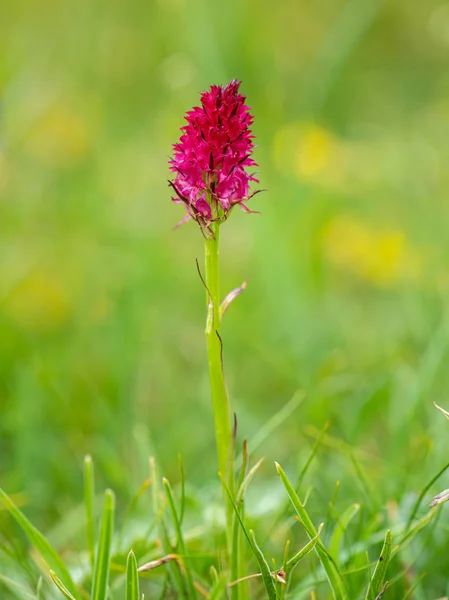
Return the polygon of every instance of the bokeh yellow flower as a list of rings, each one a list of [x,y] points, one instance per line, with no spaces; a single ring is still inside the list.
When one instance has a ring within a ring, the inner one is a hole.
[[[352,274],[359,278],[381,286],[390,286],[399,282],[415,280],[419,277],[422,267],[422,258],[414,247],[410,243],[402,231],[394,229],[387,229],[375,230],[362,221],[350,215],[339,215],[330,220],[323,229],[322,236],[324,252],[331,264]]]
[[[292,173],[300,180],[311,183],[338,185],[341,180],[345,158],[345,149],[343,143],[331,132],[325,128],[313,122],[294,122],[287,124],[277,132],[274,141],[274,159],[279,169],[288,173]]]

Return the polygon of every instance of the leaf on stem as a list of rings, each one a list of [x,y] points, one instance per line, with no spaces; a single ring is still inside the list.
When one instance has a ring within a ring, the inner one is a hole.
[[[239,287],[235,288],[229,292],[220,304],[219,311],[219,315],[220,321],[222,320],[224,315],[233,301],[245,290],[247,286],[247,282],[245,280]]]

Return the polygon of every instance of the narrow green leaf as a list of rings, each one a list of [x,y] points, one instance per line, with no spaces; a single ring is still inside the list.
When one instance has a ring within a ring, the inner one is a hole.
[[[352,520],[359,511],[361,506],[357,503],[353,505],[348,507],[338,519],[336,525],[329,543],[329,551],[332,556],[338,556],[342,536],[345,534],[347,528]]]
[[[129,554],[127,559],[126,576],[126,600],[140,600],[139,595],[139,582],[137,568],[137,562],[134,554],[132,549]]]
[[[247,474],[249,459],[247,443],[247,439],[245,437],[242,444],[241,462],[241,466],[237,483],[237,490],[239,489],[243,481]]]
[[[224,597],[226,589],[226,575],[222,574],[216,578],[212,587],[210,591],[209,600],[219,600]]]
[[[142,496],[147,490],[151,483],[151,479],[148,477],[141,485],[131,500],[124,513],[121,520],[121,524],[120,528],[118,532],[118,537],[117,546],[121,547],[124,533],[128,530],[128,522],[130,517],[135,509],[138,502]],[[153,523],[150,527],[150,531],[144,537],[150,537],[152,527],[154,527],[156,523]]]
[[[236,504],[238,505],[244,498],[244,496],[249,485],[257,471],[263,463],[264,459],[262,457],[248,472],[244,478],[237,493]]]
[[[286,584],[281,587],[279,597],[280,595],[280,600],[284,600],[287,593],[290,581],[289,580],[289,573],[292,569],[287,566],[289,560],[290,540],[287,539],[285,544],[283,561],[281,570],[284,571]]]
[[[394,550],[402,550],[405,544],[408,543],[428,524],[435,514],[436,508],[433,508],[432,510],[419,520],[415,522],[414,526],[410,530],[405,529],[403,537],[400,539],[398,547]]]
[[[69,591],[77,598],[78,596],[76,587],[66,567],[58,554],[39,530],[35,528],[20,510],[16,506],[9,496],[0,488],[0,498],[7,509],[19,525],[31,543],[47,565],[50,568],[58,570],[61,574],[62,580]]]
[[[12,592],[16,592],[32,600],[36,600],[36,596],[26,589],[21,585],[13,580],[0,573],[0,582]]]
[[[95,561],[94,573],[91,597],[91,600],[107,600],[107,595],[110,565],[111,548],[114,523],[115,500],[114,493],[110,490],[106,490],[97,549]]]
[[[150,472],[150,476],[152,483],[152,503],[158,532],[165,555],[172,554],[173,550],[169,538],[164,520],[164,513],[165,505],[161,500],[158,470],[155,457],[151,456],[149,460]],[[167,576],[164,581],[164,585],[161,592],[160,599],[164,599],[170,582],[175,589],[179,598],[185,597],[185,592],[184,583],[178,561],[169,561],[166,565]]]
[[[224,488],[229,498],[230,503],[234,510],[236,516],[252,550],[258,563],[268,595],[270,600],[277,600],[276,588],[267,562],[263,554],[255,541],[254,534],[252,531],[248,531],[235,502],[222,474],[219,473]]]
[[[297,390],[293,396],[281,409],[276,412],[270,420],[261,427],[249,444],[249,453],[253,454],[257,448],[259,448],[265,441],[282,423],[290,417],[292,413],[296,410],[306,397],[306,393],[302,390]]]
[[[231,582],[244,577],[246,570],[246,565],[245,548],[241,534],[241,529],[235,514],[232,511],[232,549],[230,558],[231,564]],[[236,487],[237,493],[237,498],[236,503],[243,516],[244,513],[244,494],[255,472],[256,468],[248,479],[248,468],[249,460],[246,437],[242,445],[242,462]],[[248,600],[248,587],[246,582],[242,582],[240,586],[232,586],[230,590],[231,600]]]
[[[324,425],[313,445],[312,449],[308,458],[304,465],[296,482],[295,490],[299,491],[301,485],[321,445],[328,429],[329,429],[330,422],[328,420]]]
[[[331,500],[330,499],[328,510],[326,514],[326,522],[331,522],[332,519],[335,520],[336,514],[336,505],[340,489],[340,481],[337,480],[335,486],[333,494]]]
[[[184,562],[187,558],[187,554],[179,519],[176,509],[171,487],[167,479],[163,477],[163,484],[168,502],[173,523],[177,538],[177,552],[182,555]],[[185,574],[188,596],[192,599],[196,598],[196,594],[193,582],[190,565],[185,565]]]
[[[84,498],[86,522],[86,537],[87,545],[92,571],[94,570],[95,554],[95,542],[94,519],[94,504],[95,492],[94,465],[90,455],[86,455],[84,461]]]
[[[232,581],[239,579],[239,572],[240,550],[241,545],[240,542],[240,527],[238,523],[237,518],[235,514],[233,514],[232,525],[232,535],[230,560],[231,564],[231,571],[230,576]],[[231,600],[238,600],[239,596],[239,591],[238,586],[233,586],[230,591]]]
[[[39,576],[38,582],[36,588],[36,600],[43,600],[43,590],[42,592],[43,586],[43,581],[44,581],[42,576],[43,575]]]
[[[317,533],[307,544],[292,557],[286,562],[286,568],[290,571],[297,565],[299,561],[312,551],[315,547],[315,546],[318,541],[323,527],[323,523],[321,523],[318,528]]]
[[[385,577],[388,565],[390,560],[392,547],[392,535],[390,530],[387,530],[384,541],[383,547],[374,572],[369,585],[366,596],[366,600],[376,600],[379,595],[382,591],[384,584]]]
[[[333,593],[335,600],[347,600],[346,592],[342,578],[337,566],[327,550],[318,538],[314,548],[317,554],[320,559],[327,576],[328,581]],[[288,478],[279,464],[275,462],[278,473],[301,523],[310,539],[312,539],[317,536],[317,532],[305,508]]]
[[[428,574],[424,573],[420,575],[420,576],[410,587],[406,593],[403,599],[404,600],[408,600],[411,598],[413,598],[416,590],[420,585],[422,581],[426,576]]]
[[[181,490],[181,498],[179,516],[179,521],[181,528],[183,522],[185,510],[185,476],[182,459],[181,455],[179,453],[178,458],[178,462],[180,474]]]
[[[357,458],[351,449],[349,452],[349,458],[353,466],[361,488],[365,495],[366,505],[370,507],[376,507],[380,504],[378,496],[375,492],[375,488],[373,488],[365,475],[364,471]]]
[[[252,547],[260,568],[263,580],[268,594],[270,598],[276,599],[278,596],[275,584],[268,564],[263,553],[257,543],[253,530],[249,530],[249,534],[251,541]]]
[[[314,443],[309,456],[302,469],[299,475],[294,489],[299,493],[300,487],[321,445],[324,438],[329,427],[329,422],[326,422],[323,428]],[[279,512],[274,521],[270,529],[271,534],[276,528],[278,524],[285,516],[288,510],[289,506],[288,499],[286,503]]]
[[[288,555],[289,557],[290,544],[290,540],[287,539],[285,544],[284,551],[284,556],[282,565],[282,569],[285,571],[287,568],[287,564],[289,560]]]
[[[424,486],[410,514],[406,527],[406,531],[410,528],[417,513],[423,498],[427,492],[432,486],[446,471],[449,467],[449,462]]]
[[[159,512],[159,486],[158,481],[159,483],[158,477],[155,457],[151,456],[149,460],[150,472],[150,476],[152,483],[152,495],[153,513],[157,516]]]
[[[50,576],[56,586],[61,592],[68,600],[75,600],[74,596],[70,593],[70,592],[64,585],[53,570],[50,570]]]

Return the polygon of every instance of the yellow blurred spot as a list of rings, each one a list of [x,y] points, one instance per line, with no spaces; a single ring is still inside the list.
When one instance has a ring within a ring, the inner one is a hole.
[[[324,129],[313,124],[309,124],[303,129],[302,138],[296,150],[296,170],[299,175],[306,178],[314,176],[322,170],[328,165],[334,149],[334,144],[331,135]]]
[[[333,133],[313,122],[296,122],[287,124],[277,132],[274,141],[274,158],[279,169],[287,173],[296,175],[299,179],[308,182],[323,184],[338,185],[341,181],[346,152],[344,145]]]
[[[340,216],[331,220],[323,231],[323,239],[324,251],[332,264],[374,284],[388,286],[400,281],[416,279],[421,273],[421,259],[416,250],[411,247],[402,231],[394,230],[374,231],[362,222],[350,216]]]
[[[67,296],[61,284],[49,274],[42,271],[33,271],[23,281],[14,288],[5,301],[5,309],[8,315],[26,329],[39,332],[55,328],[61,325],[67,320],[69,313],[69,304]]]
[[[29,133],[25,141],[26,146],[30,152],[42,162],[50,165],[67,166],[79,162],[87,153],[89,149],[89,139],[86,125],[80,115],[74,113],[66,107],[57,105],[50,108],[34,126]]]

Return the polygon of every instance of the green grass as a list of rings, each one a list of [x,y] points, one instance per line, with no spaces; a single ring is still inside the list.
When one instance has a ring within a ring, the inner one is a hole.
[[[181,538],[188,558],[173,559],[140,575],[140,590],[150,599],[176,588],[183,595],[205,588],[214,600],[224,597],[227,580],[225,547],[204,342],[204,290],[196,271],[195,258],[202,259],[203,239],[193,223],[172,232],[183,211],[169,201],[167,159],[185,113],[209,84],[239,78],[254,113],[261,186],[269,189],[251,202],[263,215],[234,214],[221,230],[222,290],[249,283],[223,319],[225,371],[233,411],[238,415],[238,448],[247,437],[250,469],[264,456],[240,507],[246,528],[253,531],[270,571],[282,568],[286,539],[290,540],[288,560],[309,543],[306,531],[295,520],[273,462],[283,465],[315,528],[324,521],[319,541],[335,558],[350,600],[366,597],[388,529],[394,539],[387,574],[371,583],[376,594],[388,579],[384,599],[432,600],[447,595],[449,517],[445,504],[429,515],[427,507],[434,495],[447,487],[448,424],[432,402],[449,410],[448,237],[448,134],[446,13],[440,0],[373,2],[354,0],[206,3],[202,0],[124,4],[81,3],[76,10],[62,3],[38,4],[27,0],[4,7],[0,21],[0,406],[0,484],[22,516],[0,502],[0,598],[64,598],[49,576],[50,568],[69,591],[89,599],[103,498],[100,490],[113,488],[117,499],[109,578],[110,598],[126,598],[127,557],[132,548],[138,565],[178,552]],[[276,593],[291,598],[329,598],[329,587],[317,553],[318,542],[296,565],[286,590],[274,580]],[[240,578],[261,573],[255,555],[241,531],[234,530],[240,560],[231,570]],[[234,600],[264,593],[262,577],[255,577],[229,588]],[[161,477],[169,480],[182,537],[176,532]],[[25,537],[13,517],[34,524]],[[148,456],[156,456],[157,476],[148,471]],[[95,461],[95,486],[90,463],[82,464],[86,454]],[[176,458],[183,455],[182,476]]]

